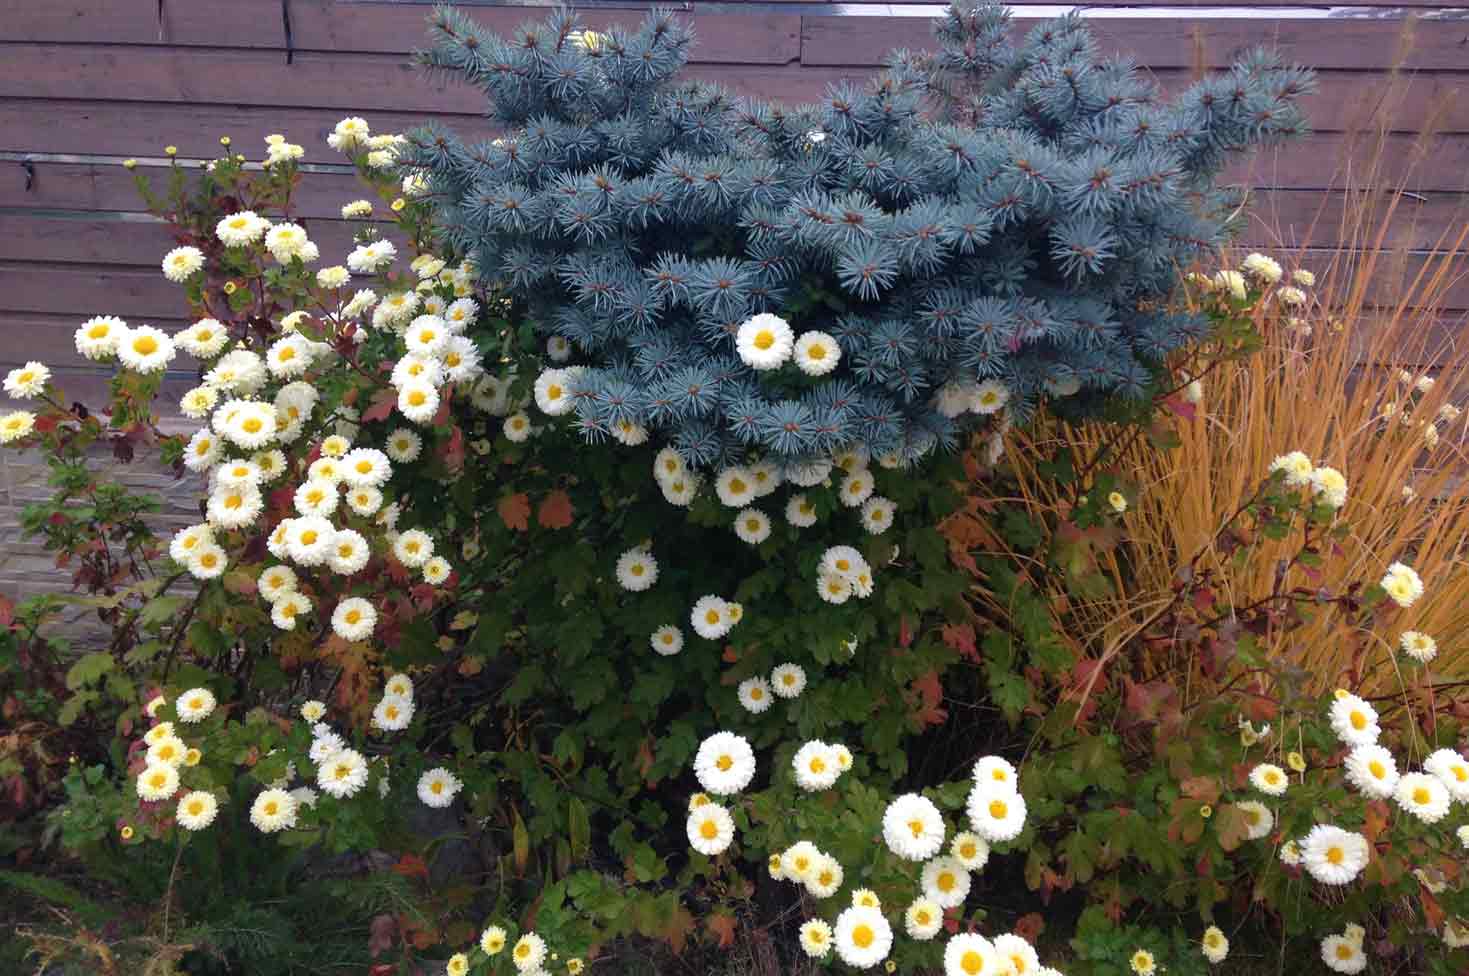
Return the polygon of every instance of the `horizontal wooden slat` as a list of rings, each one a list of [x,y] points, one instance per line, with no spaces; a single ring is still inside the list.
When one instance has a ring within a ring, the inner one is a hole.
[[[377,52],[401,55],[426,46],[429,40],[427,21],[432,6],[396,3],[346,4],[323,0],[291,0],[292,47],[301,51]],[[690,57],[698,63],[782,64],[796,60],[800,53],[800,17],[789,13],[701,13],[696,9],[680,18],[695,31],[696,42]],[[506,36],[521,25],[544,20],[549,10],[535,7],[507,6],[476,6],[463,8],[482,28]],[[579,20],[587,29],[602,30],[615,25],[634,29],[644,16],[640,10],[580,10]]]
[[[1406,22],[1400,19],[1330,19],[1298,20],[1258,18],[1098,18],[1089,23],[1103,53],[1128,55],[1154,68],[1190,68],[1197,62],[1200,37],[1205,63],[1217,67],[1230,65],[1242,49],[1264,44],[1279,50],[1284,56],[1318,68],[1355,69],[1461,69],[1466,66],[1461,31],[1429,23],[1418,23],[1410,46],[1399,43]],[[893,48],[925,49],[933,46],[930,22],[927,18],[814,16],[803,16],[801,62],[807,65],[878,65]],[[1032,25],[1019,24],[1017,34]]]
[[[373,117],[383,112],[481,114],[487,105],[484,93],[465,84],[431,78],[401,57],[378,54],[299,53],[289,64],[278,53],[246,50],[208,51],[184,48],[77,45],[0,44],[0,62],[9,66],[0,76],[0,97],[141,102],[302,107]],[[689,66],[685,76],[723,84],[740,93],[790,102],[816,100],[829,84],[848,75],[843,69],[760,63],[747,65],[700,63]],[[259,146],[246,146],[244,152],[259,153]]]
[[[177,44],[182,45],[285,48],[282,0],[105,0],[0,0],[0,40],[143,44]]]
[[[0,369],[6,369],[25,361],[39,360],[54,370],[65,370],[73,376],[84,376],[90,373],[105,373],[110,375],[111,370],[104,364],[93,363],[76,352],[74,334],[86,317],[51,313],[0,313],[0,327],[7,341],[0,343]],[[197,362],[181,353],[170,370],[181,383],[197,375]],[[150,318],[146,322],[172,334],[187,326],[190,320],[182,318]],[[68,396],[74,398],[78,396],[72,377],[64,376],[59,380]]]

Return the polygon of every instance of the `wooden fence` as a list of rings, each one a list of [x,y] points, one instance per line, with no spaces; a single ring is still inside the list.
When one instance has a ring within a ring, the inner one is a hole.
[[[217,156],[221,134],[258,159],[265,135],[279,131],[307,149],[302,213],[327,258],[343,252],[351,236],[338,208],[358,195],[355,180],[323,140],[340,116],[366,116],[376,132],[398,131],[431,118],[468,135],[488,131],[480,93],[462,86],[435,86],[408,64],[408,53],[422,42],[428,6],[419,3],[336,0],[0,0],[0,365],[39,357],[83,383],[93,374],[72,349],[72,332],[87,315],[108,313],[173,328],[184,324],[182,296],[160,275],[158,262],[171,240],[144,212],[121,161],[135,156],[145,168],[163,165],[163,145],[172,143],[187,160]],[[1096,31],[1104,50],[1131,53],[1170,90],[1186,85],[1201,67],[1225,67],[1242,48],[1263,42],[1320,71],[1320,91],[1307,102],[1315,134],[1237,166],[1230,176],[1257,188],[1253,242],[1336,247],[1345,168],[1360,153],[1358,133],[1381,122],[1389,131],[1391,178],[1403,177],[1410,191],[1386,244],[1409,252],[1399,265],[1411,269],[1445,232],[1463,223],[1469,178],[1469,98],[1469,16],[1448,0],[1379,7],[1357,0],[1305,5],[1237,0],[1227,9],[1174,0],[1167,12],[1147,3],[1093,3]],[[794,101],[817,99],[830,82],[867,78],[889,48],[928,46],[932,8],[784,3],[684,4],[699,38],[689,73],[751,94]],[[472,13],[488,26],[504,32],[542,12],[522,6],[473,6]],[[642,12],[631,5],[585,11],[589,27],[637,20]],[[1469,281],[1455,286],[1453,306],[1469,310]],[[1040,10],[1013,3],[1023,27]],[[1418,134],[1427,128],[1436,134],[1421,146]]]

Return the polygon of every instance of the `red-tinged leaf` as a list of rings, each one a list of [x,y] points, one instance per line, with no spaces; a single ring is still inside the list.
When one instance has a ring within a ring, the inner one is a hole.
[[[933,671],[913,681],[911,687],[920,698],[914,714],[921,726],[938,725],[943,724],[947,717],[947,711],[941,707],[943,699],[943,692],[937,671]]]
[[[1194,591],[1192,602],[1195,609],[1201,612],[1207,613],[1214,606],[1215,598],[1212,590],[1207,587],[1202,587]]]
[[[396,405],[397,399],[397,392],[391,388],[385,388],[376,393],[367,409],[362,412],[360,419],[363,422],[382,421],[388,419]]]
[[[675,955],[681,954],[685,946],[688,936],[696,926],[696,922],[693,916],[686,908],[680,906],[672,912],[665,925],[663,932]]]
[[[60,420],[57,415],[48,413],[37,417],[33,425],[33,429],[38,433],[48,433],[56,429]]]
[[[1386,828],[1390,817],[1389,810],[1384,800],[1374,800],[1366,804],[1364,822],[1362,833],[1371,845],[1375,844],[1377,839]]]
[[[530,507],[528,498],[525,493],[516,493],[502,498],[498,505],[498,512],[503,522],[507,528],[517,531],[528,531],[529,525]]]
[[[447,423],[450,412],[450,407],[453,390],[452,385],[444,389],[440,402],[439,408],[432,421],[432,425],[436,427],[442,426]]]
[[[1193,421],[1197,415],[1197,408],[1195,404],[1178,397],[1170,397],[1164,400],[1164,405],[1169,411],[1186,420]]]
[[[1184,780],[1179,785],[1184,795],[1205,804],[1213,804],[1218,802],[1221,794],[1219,784],[1213,778],[1206,776],[1196,776]]]
[[[735,938],[736,920],[732,915],[716,911],[709,916],[706,925],[714,935],[720,948],[727,948],[733,945]]]
[[[654,742],[649,738],[645,738],[640,742],[637,754],[637,761],[640,774],[647,781],[655,762],[655,758],[652,746]]]
[[[543,527],[554,530],[568,527],[573,524],[573,505],[569,496],[565,491],[558,489],[553,491],[543,499],[537,510],[537,521]]]
[[[235,570],[225,574],[223,580],[224,586],[229,592],[244,596],[254,595],[258,589],[255,578],[243,570]]]
[[[721,658],[723,662],[732,664],[737,662],[739,658],[738,652],[733,645],[726,645],[722,654]]]
[[[411,853],[404,853],[397,862],[392,866],[392,870],[399,875],[409,878],[417,877],[428,878],[428,866],[422,857]]]
[[[972,660],[978,663],[981,659],[977,649],[976,633],[973,626],[968,623],[945,625],[941,631],[941,637],[944,643],[960,653],[962,657]]]
[[[456,425],[452,429],[450,438],[443,448],[441,454],[447,469],[452,473],[456,473],[462,470],[465,458],[465,448],[464,437],[462,429]]]
[[[1418,895],[1427,922],[1430,929],[1436,931],[1442,928],[1445,916],[1444,911],[1427,887],[1421,885]]]
[[[900,620],[899,647],[906,649],[911,645],[913,638],[913,634],[905,614]]]
[[[1045,929],[1045,923],[1043,918],[1040,914],[1032,912],[1023,916],[1017,920],[1013,927],[1014,932],[1033,945]]]

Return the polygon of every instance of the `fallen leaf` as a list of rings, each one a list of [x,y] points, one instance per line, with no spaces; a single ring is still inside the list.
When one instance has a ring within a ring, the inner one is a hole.
[[[506,527],[518,531],[528,531],[529,525],[530,507],[528,498],[525,493],[516,493],[502,498],[498,505],[498,512]]]
[[[553,491],[542,500],[537,512],[537,520],[541,526],[550,529],[561,529],[573,525],[573,507],[570,497],[565,491],[558,489]]]

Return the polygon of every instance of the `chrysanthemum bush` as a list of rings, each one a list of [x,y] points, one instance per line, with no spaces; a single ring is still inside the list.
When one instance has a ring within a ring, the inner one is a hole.
[[[377,199],[343,206],[363,227],[351,254],[323,256],[291,213],[299,147],[273,135],[261,170],[232,153],[148,196],[179,237],[162,268],[197,320],[176,336],[101,315],[78,328],[78,351],[117,368],[110,414],[74,408],[37,363],[5,382],[28,407],[0,418],[4,440],[57,456],[60,495],[28,521],[59,553],[107,561],[80,579],[118,637],[71,667],[63,722],[107,727],[111,741],[84,744],[51,827],[95,872],[162,900],[162,952],[262,971],[312,967],[308,933],[271,914],[298,954],[238,937],[285,884],[340,870],[358,884],[360,960],[433,961],[448,973],[610,969],[625,946],[659,940],[673,952],[762,946],[779,964],[968,973],[1191,970],[1268,945],[1352,965],[1368,954],[1427,960],[1463,907],[1454,860],[1461,811],[1447,702],[1405,698],[1383,716],[1359,698],[1312,700],[1260,659],[1248,635],[1308,612],[1336,612],[1369,629],[1423,585],[1406,567],[1333,594],[1283,584],[1328,555],[1348,477],[1282,451],[1230,527],[1302,538],[1273,605],[1233,607],[1189,577],[1161,615],[1211,651],[1197,686],[1140,685],[1056,630],[1030,575],[1074,555],[1076,536],[1112,529],[1135,487],[1089,463],[1054,466],[1085,497],[1067,524],[1032,519],[1005,500],[1004,429],[1048,397],[1059,413],[1151,424],[1154,405],[1189,385],[1166,354],[1191,337],[1245,356],[1253,346],[1250,279],[1225,271],[1206,307],[1173,305],[1174,269],[1221,235],[1210,178],[1225,151],[1292,131],[1305,77],[1259,57],[1167,106],[1124,65],[1098,64],[1079,21],[1059,21],[1011,52],[998,11],[960,8],[940,26],[940,56],[901,56],[874,87],[791,112],[672,82],[689,43],[682,27],[657,14],[637,33],[585,34],[564,17],[503,42],[437,11],[434,62],[485,84],[508,131],[497,145],[461,148],[446,136],[373,134],[367,120],[343,119],[328,141],[353,160]],[[76,493],[101,491],[82,454],[100,439],[121,455],[146,447],[203,481],[199,523],[160,541],[125,494],[108,509],[66,511]],[[163,370],[193,356],[201,379],[176,408],[200,426],[184,437],[157,428],[153,402]],[[1387,800],[1372,761],[1401,772]],[[935,98],[944,122],[919,114],[920,95]],[[1402,907],[1412,884],[1445,886]],[[234,867],[265,859],[260,879]]]

